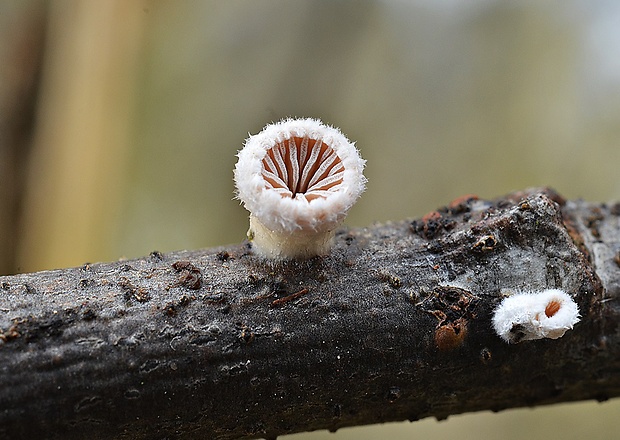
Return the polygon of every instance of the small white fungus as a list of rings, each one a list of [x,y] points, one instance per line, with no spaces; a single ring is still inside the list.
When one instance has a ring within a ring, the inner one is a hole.
[[[336,128],[328,126],[315,119],[288,119],[267,126],[259,133],[248,138],[239,154],[234,174],[238,197],[250,214],[250,227],[248,235],[257,254],[275,259],[307,258],[328,253],[334,232],[365,188],[366,179],[363,175],[364,162],[355,146]]]
[[[549,289],[538,292],[516,293],[504,299],[494,312],[493,319],[493,326],[496,333],[504,340],[509,343],[517,343],[524,340],[532,340],[545,338],[556,339],[561,337],[579,321],[579,310],[577,305],[571,297],[563,291],[558,289]]]

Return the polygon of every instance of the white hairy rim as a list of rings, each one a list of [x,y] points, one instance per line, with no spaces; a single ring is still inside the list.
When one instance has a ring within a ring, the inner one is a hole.
[[[355,146],[336,128],[324,125],[320,120],[309,119],[289,119],[267,126],[259,133],[247,139],[244,147],[238,154],[239,159],[234,172],[237,193],[243,204],[265,227],[274,232],[314,231],[319,232],[331,231],[343,220],[349,210],[364,190],[366,180],[362,174],[365,162],[360,156]]]
[[[530,340],[546,338],[556,339],[561,337],[579,321],[579,309],[574,300],[564,291],[557,289],[549,289],[538,292],[517,293],[505,298],[494,312],[493,321],[493,326],[497,334],[508,343],[515,343],[525,340]]]

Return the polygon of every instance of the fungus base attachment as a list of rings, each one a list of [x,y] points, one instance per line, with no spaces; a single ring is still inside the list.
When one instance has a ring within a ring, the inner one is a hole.
[[[277,231],[271,230],[262,224],[254,215],[250,215],[250,227],[248,231],[248,238],[252,242],[254,251],[258,255],[271,259],[277,260],[286,259],[305,259],[329,254],[331,247],[331,243],[334,235],[334,231],[330,231],[320,232],[300,230],[292,232],[286,231]]]

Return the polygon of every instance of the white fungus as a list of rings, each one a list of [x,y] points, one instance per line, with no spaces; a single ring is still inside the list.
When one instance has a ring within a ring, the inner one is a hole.
[[[556,339],[561,337],[579,321],[579,310],[577,305],[571,297],[563,291],[558,289],[550,289],[538,292],[516,293],[504,299],[494,312],[493,319],[493,326],[496,333],[504,340],[509,343],[517,343],[524,340],[532,340],[546,338]]]
[[[239,154],[234,174],[238,197],[250,214],[250,227],[248,234],[256,254],[275,259],[307,258],[329,253],[334,232],[365,188],[366,179],[363,175],[364,162],[355,146],[336,128],[325,125],[319,120],[307,118],[303,119],[288,119],[267,126],[259,133],[248,138]]]

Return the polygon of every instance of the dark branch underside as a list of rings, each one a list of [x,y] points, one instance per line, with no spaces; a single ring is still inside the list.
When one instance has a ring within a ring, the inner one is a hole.
[[[565,201],[549,190],[513,194],[492,202],[466,197],[420,219],[338,232],[332,256],[276,265],[257,259],[247,244],[200,251],[150,255],[142,259],[0,278],[0,438],[180,439],[273,437],[288,433],[453,414],[586,399],[605,399],[620,395],[620,306],[620,207]],[[493,333],[490,323],[492,312],[506,290],[534,290],[559,287],[574,296],[583,319],[561,339],[532,341],[509,346]]]

